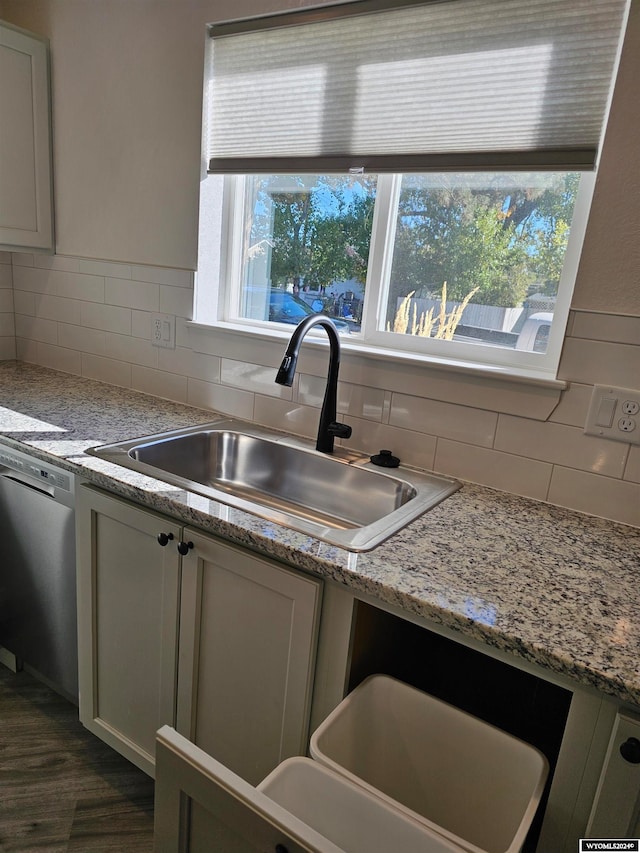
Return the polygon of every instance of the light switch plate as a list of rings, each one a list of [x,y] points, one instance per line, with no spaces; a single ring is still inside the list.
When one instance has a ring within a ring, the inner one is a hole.
[[[585,434],[594,435],[633,444],[640,444],[640,391],[609,386],[603,386],[595,385],[593,392],[584,430]]]

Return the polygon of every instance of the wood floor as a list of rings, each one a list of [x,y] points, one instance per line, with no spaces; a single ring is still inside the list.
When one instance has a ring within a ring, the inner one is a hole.
[[[14,673],[0,664],[0,853],[95,853],[99,851],[125,853],[151,853],[153,846],[153,781],[83,728],[79,722],[76,707],[26,673]]]

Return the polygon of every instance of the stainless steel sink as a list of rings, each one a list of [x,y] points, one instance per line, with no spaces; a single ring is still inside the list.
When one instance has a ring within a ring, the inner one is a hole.
[[[239,421],[225,420],[197,427],[164,433],[89,449],[88,453],[253,514],[351,551],[368,551],[460,488],[458,481],[401,468],[389,473],[371,464],[367,457],[350,454],[345,458],[318,452],[301,441]]]

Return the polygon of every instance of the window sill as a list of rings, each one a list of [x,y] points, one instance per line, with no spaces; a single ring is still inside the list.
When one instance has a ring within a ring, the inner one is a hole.
[[[351,342],[348,336],[340,336],[343,360],[348,360],[351,355],[369,360],[414,366],[430,370],[451,372],[468,376],[539,387],[557,391],[567,389],[567,383],[541,371],[510,366],[491,365],[427,355]],[[254,341],[269,342],[278,347],[286,346],[294,327],[289,332],[279,329],[260,329],[239,324],[219,322],[214,325],[188,321],[189,340],[195,351],[218,355],[210,346],[213,341],[220,343],[222,338],[238,336]],[[320,330],[317,335],[312,332],[304,341],[315,347],[326,347],[326,336]]]

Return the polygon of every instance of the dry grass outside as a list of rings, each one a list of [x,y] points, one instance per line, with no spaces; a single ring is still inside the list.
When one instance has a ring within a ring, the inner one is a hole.
[[[416,291],[410,292],[402,301],[397,310],[392,324],[387,322],[387,331],[402,334],[409,334],[422,337],[431,337],[446,340],[452,340],[465,308],[474,295],[478,292],[479,288],[475,288],[464,297],[463,301],[450,312],[446,312],[447,294],[447,283],[444,282],[440,296],[440,307],[437,315],[433,307],[418,316],[416,303],[411,301]]]

